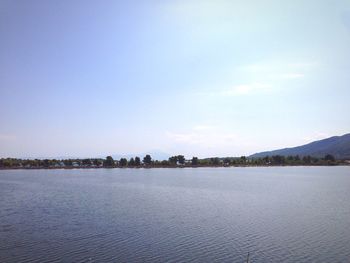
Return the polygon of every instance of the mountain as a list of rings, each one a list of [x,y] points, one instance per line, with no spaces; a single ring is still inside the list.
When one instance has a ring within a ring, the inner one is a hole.
[[[325,139],[317,141],[312,142],[301,146],[289,148],[280,149],[271,151],[267,151],[254,154],[248,157],[252,158],[256,158],[275,155],[284,155],[282,156],[295,155],[304,156],[308,155],[319,158],[323,157],[327,154],[331,154],[337,159],[350,159],[350,133],[340,136],[335,136]]]

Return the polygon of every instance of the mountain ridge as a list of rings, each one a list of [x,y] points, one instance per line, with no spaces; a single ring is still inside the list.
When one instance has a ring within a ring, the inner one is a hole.
[[[331,154],[337,159],[350,159],[350,132],[341,136],[334,136],[324,139],[311,142],[300,146],[285,148],[269,151],[255,153],[249,156],[251,158],[259,158],[267,156],[278,155],[286,156],[291,155],[307,156],[308,155],[315,157],[322,158],[327,154]]]

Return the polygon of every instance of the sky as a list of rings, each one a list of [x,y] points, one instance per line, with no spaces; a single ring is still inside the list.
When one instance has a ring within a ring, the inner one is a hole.
[[[300,145],[319,139],[350,132],[350,0],[292,0],[280,1],[244,0],[125,1],[11,0],[0,0],[0,157],[92,157],[120,154],[162,152],[170,155],[183,154],[187,157],[238,156],[252,154],[256,152]]]

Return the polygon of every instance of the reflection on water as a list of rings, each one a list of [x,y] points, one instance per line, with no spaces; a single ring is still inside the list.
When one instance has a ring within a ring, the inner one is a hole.
[[[277,168],[209,168],[187,169],[107,169],[85,170],[27,170],[0,171],[0,262],[218,262],[244,262],[249,250],[251,262],[348,262],[350,255],[350,167],[281,167]]]

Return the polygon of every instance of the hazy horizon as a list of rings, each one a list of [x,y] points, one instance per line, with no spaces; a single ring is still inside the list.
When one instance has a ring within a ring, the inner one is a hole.
[[[152,152],[162,152],[170,155],[183,154],[187,157],[234,156],[249,155],[257,152],[301,145],[317,140],[350,133],[350,120],[347,115],[350,110],[350,2],[345,0],[327,1],[224,1],[113,1],[14,1],[2,0],[0,4],[0,157],[102,157],[112,154],[125,155]]]
[[[11,158],[11,157],[23,159],[74,159],[95,158],[104,158],[109,155],[116,159],[124,158],[131,159],[129,158],[139,157],[141,158],[148,154],[151,155],[152,159],[161,161],[162,160],[167,160],[169,157],[180,154],[182,153],[168,153],[160,150],[154,149],[149,151],[144,152],[124,153],[105,153],[107,154],[101,153],[94,156],[88,155],[78,156],[68,155],[57,156],[59,155],[53,156],[15,156],[17,157],[12,156],[0,157],[1,158]],[[244,155],[241,154],[233,155],[226,155],[222,156],[216,155],[203,156],[196,154],[191,155],[185,155],[185,159],[190,159],[193,157],[207,158],[218,157],[222,158],[225,157],[234,157],[238,158]],[[280,148],[281,149],[294,148],[292,147],[303,146],[301,145],[291,145],[293,146],[288,146]],[[267,149],[261,152],[271,151],[276,150],[280,150],[275,148],[276,149]],[[250,156],[259,152],[253,152],[244,156]],[[339,137],[347,134],[337,135],[331,137]],[[330,138],[329,136],[328,138],[318,139],[317,141]],[[306,143],[307,144],[311,143],[316,141],[311,141]]]

